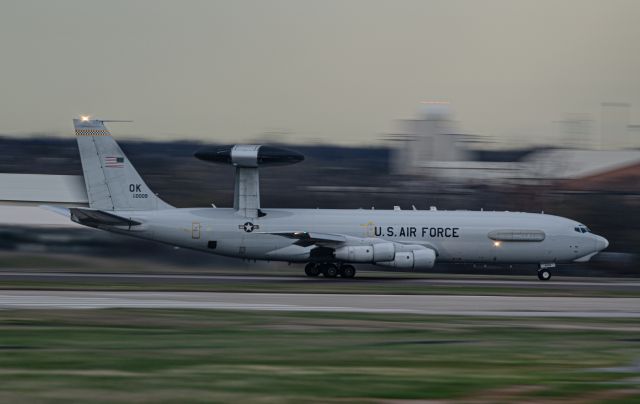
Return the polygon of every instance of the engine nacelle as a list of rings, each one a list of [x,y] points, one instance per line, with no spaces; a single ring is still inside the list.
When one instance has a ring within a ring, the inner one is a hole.
[[[384,242],[380,243],[373,244],[373,261],[376,262],[389,261],[395,259],[396,249],[394,244],[389,242]]]
[[[392,261],[395,257],[395,245],[392,243],[388,243],[377,243],[365,246],[349,246],[341,247],[335,250],[334,255],[336,259],[347,262],[353,262],[372,263],[384,261]]]
[[[335,250],[334,254],[335,258],[341,261],[350,262],[373,262],[374,250],[372,246],[344,246],[346,247],[341,247]]]
[[[405,252],[399,252],[395,253],[395,257],[393,260],[385,262],[376,262],[377,265],[402,269],[431,269],[435,265],[436,257],[435,251],[431,249],[421,249]]]

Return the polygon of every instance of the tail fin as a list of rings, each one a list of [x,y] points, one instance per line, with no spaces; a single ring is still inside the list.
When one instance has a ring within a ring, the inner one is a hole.
[[[73,120],[79,149],[83,171],[90,207],[102,210],[154,210],[172,208],[152,192],[126,157],[101,120],[90,120],[86,118]]]

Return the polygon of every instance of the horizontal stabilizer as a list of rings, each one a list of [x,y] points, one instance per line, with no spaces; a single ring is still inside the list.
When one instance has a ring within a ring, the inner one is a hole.
[[[62,211],[54,210],[40,206],[24,206],[21,204],[8,205],[0,204],[0,227],[4,228],[13,227],[44,228],[68,228],[77,229],[82,228],[82,226],[69,220],[70,216],[68,210],[66,213]],[[61,207],[54,207],[57,209]]]
[[[0,200],[6,204],[27,205],[38,205],[43,203],[52,204],[71,204],[77,206],[88,206],[88,200],[83,177],[74,175],[19,174],[12,174],[2,173],[0,176]]]
[[[99,210],[95,210],[79,208],[70,208],[69,210],[71,214],[71,220],[80,224],[92,227],[105,226],[134,226],[142,224],[136,221]]]

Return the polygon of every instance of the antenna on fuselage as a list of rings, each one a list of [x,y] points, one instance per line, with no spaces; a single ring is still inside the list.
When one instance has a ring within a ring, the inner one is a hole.
[[[259,183],[259,166],[285,165],[294,164],[304,160],[304,155],[293,151],[269,146],[255,145],[228,145],[226,146],[215,146],[202,148],[194,154],[196,158],[210,162],[233,165],[236,169],[235,174],[234,208],[237,214],[249,218],[258,218],[266,215],[260,208]]]

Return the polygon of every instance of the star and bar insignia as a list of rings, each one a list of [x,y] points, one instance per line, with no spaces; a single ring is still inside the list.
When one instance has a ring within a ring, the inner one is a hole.
[[[245,231],[249,233],[260,228],[260,226],[258,225],[254,225],[254,224],[250,222],[246,222],[246,223],[239,225],[238,228]]]

